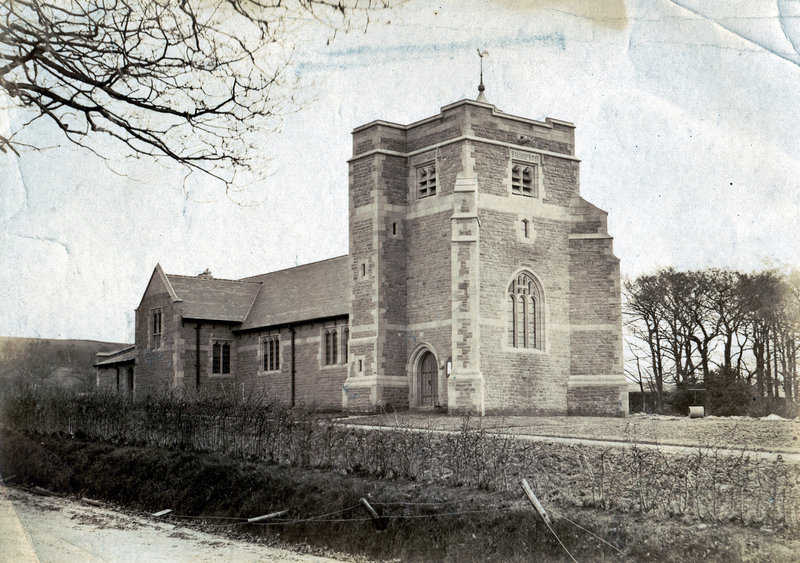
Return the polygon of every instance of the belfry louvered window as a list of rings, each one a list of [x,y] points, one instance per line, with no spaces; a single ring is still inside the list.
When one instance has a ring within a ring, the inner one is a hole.
[[[532,197],[536,197],[535,180],[535,168],[531,165],[519,163],[513,163],[511,180],[512,192],[514,194]]]
[[[418,199],[435,195],[437,190],[437,177],[435,164],[431,163],[417,168],[417,189]]]
[[[508,289],[507,300],[507,317],[508,326],[507,331],[508,345],[515,348],[523,348],[542,349],[543,336],[542,315],[542,304],[541,295],[538,284],[530,274],[522,272],[512,281]]]

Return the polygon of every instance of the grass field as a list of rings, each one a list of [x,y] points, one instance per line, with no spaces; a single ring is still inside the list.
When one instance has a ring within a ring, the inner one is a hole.
[[[681,417],[653,415],[632,415],[626,418],[501,416],[493,417],[472,417],[468,423],[471,428],[489,430],[501,434],[546,436],[672,445],[728,448],[775,452],[800,453],[800,419],[788,420],[772,420],[741,417],[712,417],[692,419]],[[408,413],[348,417],[347,422],[355,424],[425,428],[457,431],[462,429],[464,422],[463,417]]]

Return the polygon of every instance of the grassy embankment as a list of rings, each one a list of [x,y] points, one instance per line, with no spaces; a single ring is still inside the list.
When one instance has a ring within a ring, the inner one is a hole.
[[[763,463],[743,456],[672,457],[630,446],[623,451],[516,442],[512,437],[493,436],[464,424],[464,432],[446,436],[401,429],[385,432],[363,431],[271,405],[213,399],[193,401],[166,397],[133,403],[109,396],[57,397],[21,393],[5,401],[4,422],[20,431],[3,429],[0,469],[5,476],[61,492],[100,498],[148,511],[171,508],[179,515],[245,518],[288,508],[281,522],[258,525],[237,524],[229,529],[267,535],[271,538],[376,557],[410,560],[569,560],[567,554],[523,497],[518,479],[527,477],[552,515],[554,531],[578,560],[618,559],[682,561],[701,557],[709,561],[793,559],[800,544],[790,539],[797,526],[797,466],[781,463]],[[378,532],[358,501],[366,496],[384,518],[385,531]],[[709,487],[719,495],[705,508],[690,498],[697,493],[707,499]],[[574,525],[590,529],[613,548]],[[682,488],[673,473],[683,471]]]

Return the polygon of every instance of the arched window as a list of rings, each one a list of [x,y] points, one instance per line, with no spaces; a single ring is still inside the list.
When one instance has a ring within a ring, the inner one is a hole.
[[[262,363],[261,367],[263,372],[274,371],[280,370],[280,336],[277,334],[272,334],[261,338],[261,343]]]
[[[336,326],[323,327],[321,336],[322,340],[321,358],[323,366],[330,366],[341,365],[347,362],[347,347],[349,336],[349,328],[345,325],[340,325],[341,333]]]
[[[333,363],[332,358],[333,352],[332,352],[335,342],[332,337],[330,329],[325,330],[325,358],[324,365],[332,365]]]
[[[517,346],[516,332],[515,328],[517,324],[516,319],[516,299],[513,293],[508,296],[508,344],[513,347]]]
[[[541,349],[543,345],[543,319],[542,314],[543,310],[541,292],[538,284],[530,273],[522,272],[510,284],[508,290],[508,343],[511,347]]]

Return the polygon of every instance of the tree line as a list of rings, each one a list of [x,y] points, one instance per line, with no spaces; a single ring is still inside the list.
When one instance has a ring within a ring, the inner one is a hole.
[[[627,355],[625,375],[653,398],[649,407],[656,411],[685,410],[691,400],[710,408],[712,414],[726,415],[739,414],[765,415],[771,412],[794,414],[795,399],[800,391],[797,373],[797,353],[800,346],[800,271],[786,273],[772,270],[750,273],[721,269],[682,271],[668,268],[624,282],[623,289]]]

